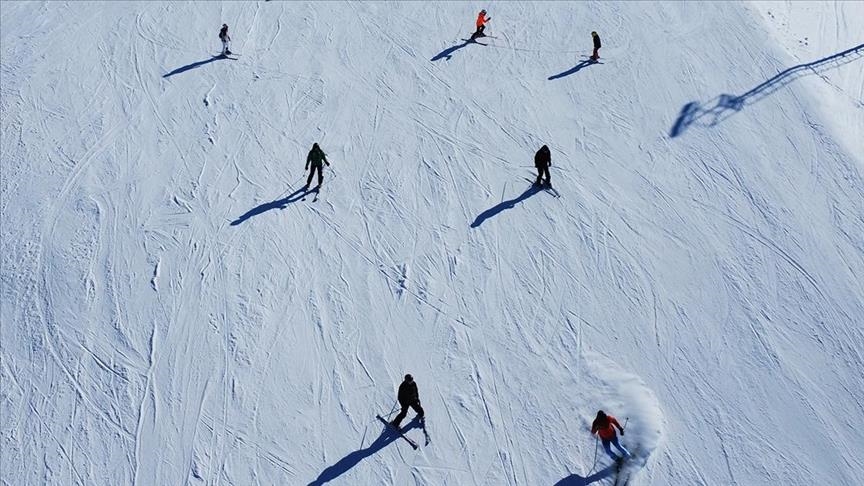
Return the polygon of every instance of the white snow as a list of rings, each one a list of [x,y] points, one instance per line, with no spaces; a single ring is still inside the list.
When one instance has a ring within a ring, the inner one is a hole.
[[[588,430],[599,407],[628,422],[623,444],[638,453],[627,484],[856,485],[864,473],[864,185],[864,59],[863,2],[623,2],[359,3],[313,2],[4,2],[0,11],[2,290],[0,294],[0,481],[4,484],[205,484],[486,485],[613,484],[615,475]],[[407,433],[422,444],[418,452],[386,432],[374,415],[390,411],[403,374],[414,374],[428,418],[429,446],[417,427]],[[332,162],[319,201],[299,195],[306,152],[318,141]],[[544,142],[552,149],[552,180],[562,197],[529,190],[533,154]],[[481,6],[492,16],[484,46],[464,43]],[[220,24],[228,23],[238,60],[216,59]],[[590,51],[592,29],[603,38],[600,63],[575,69]]]

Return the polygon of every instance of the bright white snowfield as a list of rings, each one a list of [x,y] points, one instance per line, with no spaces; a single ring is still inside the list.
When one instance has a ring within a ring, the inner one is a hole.
[[[0,367],[0,485],[614,485],[861,485],[864,468],[864,3],[597,3],[3,2],[0,6],[2,126],[2,363]],[[391,412],[403,374],[414,374],[427,415],[428,446],[412,411],[403,424],[420,446],[416,451],[375,418]],[[621,442],[636,455],[619,473],[588,431],[598,408],[628,422]],[[318,141],[331,161],[318,200],[301,194],[306,153]],[[534,152],[544,143],[551,147],[553,192],[531,188]],[[483,44],[465,44],[481,7],[492,17]],[[221,23],[227,23],[238,60],[217,58]],[[587,65],[593,29],[603,40],[600,63]]]

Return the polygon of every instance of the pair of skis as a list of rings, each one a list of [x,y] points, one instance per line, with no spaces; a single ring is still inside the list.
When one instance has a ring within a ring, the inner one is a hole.
[[[462,40],[469,43],[473,43],[484,46],[488,46],[490,44],[485,44],[477,41],[479,40],[477,39],[485,39],[483,38],[492,39],[497,39],[497,37],[496,36],[484,35],[486,34],[479,36],[475,37],[471,36],[467,39],[463,38]]]
[[[526,177],[525,180],[529,182],[534,186],[538,187],[542,190],[547,192],[554,197],[561,198],[561,194],[549,184],[542,184],[538,185],[535,180],[530,179]]]
[[[591,56],[586,55],[582,55],[581,58],[583,58],[588,62],[592,63],[593,64],[604,64],[598,61],[602,58],[599,57],[595,58]]]
[[[632,456],[630,457],[622,458],[616,461],[615,472],[615,476],[613,486],[624,486],[628,485],[633,472],[632,468],[627,468],[628,464],[627,463],[632,460]]]
[[[630,449],[630,455],[622,458],[616,461],[613,486],[625,486],[629,485],[634,473],[642,467],[645,463],[645,459],[639,446],[636,445]]]
[[[395,432],[411,446],[416,451],[419,447],[416,441],[407,436],[403,430],[396,427],[391,423],[385,419],[380,415],[376,415],[377,419],[383,423],[388,427]],[[429,445],[430,441],[430,438],[425,424],[425,420],[421,421],[423,433],[424,433],[425,441],[424,447]]]
[[[311,193],[315,193],[312,201],[313,203],[318,201],[320,195],[321,185],[319,185],[317,186],[311,190],[310,191],[307,187],[306,191],[303,196],[302,200],[306,201],[306,197]]]

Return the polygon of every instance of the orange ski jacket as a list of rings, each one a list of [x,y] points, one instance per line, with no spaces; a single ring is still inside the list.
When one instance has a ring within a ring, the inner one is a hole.
[[[598,434],[601,439],[606,440],[613,440],[617,435],[615,427],[621,428],[620,424],[614,416],[607,415],[607,422],[605,425],[595,420],[592,426],[592,434]]]
[[[485,23],[489,20],[485,17],[485,13],[482,12],[478,15],[476,23],[476,27],[479,28],[485,25]]]

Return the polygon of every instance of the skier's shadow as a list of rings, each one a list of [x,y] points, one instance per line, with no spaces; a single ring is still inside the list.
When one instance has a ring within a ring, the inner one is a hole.
[[[231,226],[237,226],[252,217],[273,209],[284,209],[287,205],[302,199],[307,193],[306,189],[301,188],[296,191],[285,198],[266,203],[255,207],[231,222]]]
[[[189,64],[178,68],[162,76],[163,78],[167,78],[187,71],[215,61],[220,59],[224,59],[227,57],[223,55],[218,55],[205,60],[200,61]]]
[[[599,481],[612,475],[615,470],[615,465],[612,464],[592,475],[585,477],[576,474],[572,474],[558,481],[554,486],[585,486]]]
[[[452,46],[446,49],[439,53],[430,60],[433,61],[437,61],[443,58],[450,60],[454,52],[465,47],[470,44],[476,42],[472,40],[466,40],[464,43]]]
[[[568,70],[558,74],[549,77],[548,80],[553,80],[565,77],[574,74],[579,71],[591,65],[596,64],[603,64],[596,61],[588,60],[584,60],[582,61],[572,68]]]
[[[511,209],[517,204],[536,194],[542,190],[543,188],[537,185],[532,185],[524,192],[514,199],[503,201],[495,206],[484,211],[476,217],[474,221],[470,226],[473,228],[477,228],[488,219],[495,216],[504,210]]]
[[[320,486],[339,477],[353,468],[362,460],[376,453],[401,437],[388,426],[384,425],[384,429],[379,437],[367,447],[353,452],[347,455],[334,464],[328,467],[319,474],[318,478],[311,482],[308,486]],[[409,430],[419,426],[419,421],[415,419],[406,426],[403,431]]]

